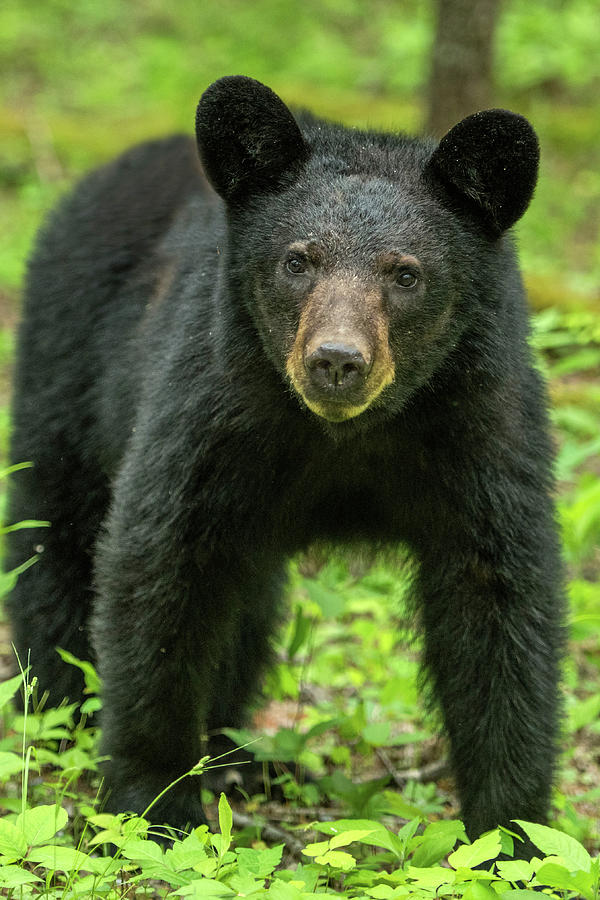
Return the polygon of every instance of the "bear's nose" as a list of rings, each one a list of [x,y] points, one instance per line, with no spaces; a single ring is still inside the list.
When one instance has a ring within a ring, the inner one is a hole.
[[[369,366],[362,353],[357,347],[344,344],[331,342],[332,343],[323,343],[306,357],[306,367],[315,386],[328,388],[333,387],[341,390],[357,386],[368,374]]]

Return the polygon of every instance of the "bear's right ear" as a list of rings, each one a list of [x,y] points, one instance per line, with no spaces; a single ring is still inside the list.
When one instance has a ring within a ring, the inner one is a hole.
[[[527,120],[519,114],[500,109],[479,112],[469,116],[453,127],[442,139],[427,165],[424,175],[443,186],[453,203],[477,216],[489,229],[494,236],[499,236],[522,216],[530,201],[536,184],[539,158],[539,146],[535,132]]]
[[[202,95],[196,112],[196,134],[200,157],[207,177],[217,192],[228,203],[240,202],[252,194],[277,191],[285,182],[285,176],[296,171],[308,156],[308,150],[296,121],[281,99],[262,83],[244,76],[227,76],[213,83]]]

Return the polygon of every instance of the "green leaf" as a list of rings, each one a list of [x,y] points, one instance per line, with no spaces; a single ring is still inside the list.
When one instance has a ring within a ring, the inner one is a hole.
[[[384,804],[382,808],[386,813],[408,819],[416,819],[420,820],[425,818],[422,810],[417,806],[409,802],[400,794],[390,790],[383,791]]]
[[[457,875],[452,869],[443,868],[439,866],[424,868],[420,868],[409,866],[407,870],[407,874],[412,882],[425,888],[436,890],[443,884],[453,884]]]
[[[495,890],[480,881],[473,881],[467,887],[463,895],[463,900],[498,900],[498,895]]]
[[[312,627],[313,623],[312,619],[304,614],[301,604],[297,604],[293,630],[288,646],[287,654],[290,660],[293,660],[299,649],[307,643]]]
[[[7,888],[16,887],[21,885],[43,880],[42,878],[27,870],[15,865],[0,865],[0,883]]]
[[[336,849],[342,846],[347,846],[356,841],[365,843],[365,838],[373,834],[375,829],[363,830],[365,829],[360,830],[348,830],[333,836],[330,840],[329,844],[331,849]]]
[[[310,600],[319,606],[325,618],[338,618],[344,610],[345,602],[343,598],[340,594],[325,587],[320,583],[312,579],[306,579],[304,583]]]
[[[48,842],[55,836],[57,832],[64,828],[68,820],[68,814],[63,808],[56,805],[44,805],[28,809],[22,814],[18,816],[16,824],[21,830],[29,847]]]
[[[536,873],[537,880],[542,884],[559,890],[576,891],[584,897],[592,899],[594,897],[593,884],[593,880],[590,874],[580,871],[576,875],[572,875],[566,867],[555,862],[548,861],[542,864],[538,869]]]
[[[86,689],[87,692],[94,694],[100,693],[102,685],[95,668],[91,662],[80,659],[70,652],[57,646],[57,651],[64,662],[75,666],[81,670],[84,676]]]
[[[202,878],[194,881],[187,885],[183,886],[172,892],[175,895],[197,898],[201,900],[226,900],[236,895],[236,892],[221,882],[206,878]]]
[[[329,847],[329,841],[322,841],[308,844],[303,848],[302,853],[310,857],[315,857],[321,855],[327,851]]]
[[[21,858],[25,856],[27,852],[28,846],[22,831],[12,823],[3,818],[0,818],[0,853],[12,860]]]
[[[5,779],[20,772],[23,766],[22,757],[14,752],[6,751],[0,751],[0,779]]]
[[[248,873],[259,878],[265,878],[270,875],[281,861],[283,849],[283,845],[278,845],[271,848],[260,849],[248,848],[237,848],[235,852],[238,857],[240,873]]]
[[[498,829],[494,829],[478,839],[471,844],[466,844],[462,845],[448,857],[448,862],[455,868],[463,867],[466,868],[473,868],[488,860],[495,859],[501,851],[501,841]]]
[[[176,872],[193,868],[200,863],[207,859],[207,853],[203,843],[195,832],[193,832],[181,841],[175,841],[172,848],[167,849],[165,853],[165,862]]]
[[[33,461],[27,461],[25,462],[17,463],[1,469],[0,472],[0,478],[5,478],[13,473],[24,469],[33,467]]]
[[[416,867],[429,867],[443,859],[453,848],[456,841],[444,835],[437,835],[423,841],[413,855],[411,862]]]
[[[321,865],[329,865],[335,868],[341,869],[343,871],[348,871],[356,867],[356,861],[352,855],[343,851],[329,850],[321,856],[316,857],[315,862]]]
[[[398,897],[397,889],[385,884],[380,884],[368,889],[368,896],[374,900],[391,900],[394,898]],[[403,891],[404,896],[404,888]]]
[[[362,729],[362,737],[367,743],[373,746],[387,746],[392,742],[389,722],[371,722]]]
[[[280,880],[275,880],[270,887],[268,895],[270,900],[302,900],[305,898],[306,894],[293,884],[286,883]]]
[[[364,832],[365,838],[353,838],[363,843],[379,847],[389,850],[397,854],[398,850],[395,843],[396,835],[392,833],[380,823],[371,820],[355,819],[349,819],[330,822],[316,823],[312,826],[313,830],[333,836],[338,836],[349,833]],[[326,842],[319,842],[319,846],[325,846]],[[418,825],[418,820],[415,824],[415,830]]]
[[[428,825],[419,844],[412,857],[411,862],[413,866],[426,868],[444,858],[454,847],[458,839],[466,837],[463,823],[458,821],[441,821]]]
[[[89,857],[83,852],[71,848],[58,846],[36,847],[27,855],[29,860],[36,862],[53,871],[58,870],[65,872],[81,871],[94,872],[97,868],[98,863],[106,863],[106,860],[97,859],[95,860]]]
[[[502,893],[503,900],[540,900],[540,893],[536,891],[528,889],[516,889],[508,891]]]
[[[502,878],[508,881],[516,881],[529,882],[533,876],[533,868],[530,863],[522,860],[508,860],[504,861],[498,861],[496,864],[497,871]]]
[[[222,840],[221,847],[219,855],[222,857],[230,846],[231,842],[232,820],[232,811],[230,806],[224,793],[221,793],[218,806],[219,824]]]
[[[25,520],[9,525],[4,526],[0,529],[1,533],[9,533],[24,529],[44,527],[50,527],[51,523],[47,521],[31,520]]]
[[[7,680],[0,684],[0,709],[10,701],[15,695],[23,683],[23,678],[21,674],[19,674]]]
[[[576,840],[570,836],[550,827],[520,820],[514,820],[522,829],[539,850],[546,856],[558,856],[563,860],[567,868],[571,871],[581,870],[590,873],[591,858],[586,849]]]
[[[143,839],[132,835],[121,846],[121,853],[125,858],[142,863],[153,862],[163,865],[164,857],[163,851],[159,844],[152,840]]]

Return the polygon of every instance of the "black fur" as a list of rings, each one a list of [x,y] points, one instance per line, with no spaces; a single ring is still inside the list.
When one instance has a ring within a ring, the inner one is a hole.
[[[545,393],[529,357],[525,300],[510,237],[499,235],[526,209],[535,181],[538,145],[526,120],[500,110],[469,118],[440,143],[352,130],[301,115],[296,123],[273,92],[248,78],[227,78],[210,87],[199,105],[197,135],[204,168],[226,203],[204,181],[191,143],[184,137],[142,145],[84,179],[42,229],[29,269],[16,379],[12,459],[36,465],[14,476],[10,517],[49,519],[52,529],[10,535],[10,563],[18,564],[44,543],[43,559],[22,575],[8,605],[20,654],[31,648],[32,667],[54,702],[81,694],[77,671],[60,663],[55,644],[96,660],[104,683],[103,750],[113,757],[107,772],[111,808],[141,811],[158,791],[201,757],[200,731],[239,725],[269,660],[269,637],[284,582],[286,559],[316,539],[408,545],[418,562],[417,592],[425,636],[424,665],[432,693],[441,706],[467,827],[471,836],[514,817],[543,821],[548,809],[558,730],[557,677],[562,644],[563,605],[555,523]],[[396,376],[365,412],[335,423],[311,413],[287,381],[285,359],[298,327],[301,303],[280,262],[291,241],[320,240],[322,271],[381,290]],[[389,248],[420,257],[424,287],[402,300],[373,273],[374,257]],[[190,779],[151,814],[176,826],[202,821],[197,779]]]

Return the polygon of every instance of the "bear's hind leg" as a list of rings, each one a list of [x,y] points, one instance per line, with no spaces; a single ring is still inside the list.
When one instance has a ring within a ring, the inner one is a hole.
[[[207,752],[214,761],[215,768],[209,769],[204,779],[205,786],[216,793],[230,789],[233,785],[241,783],[251,793],[262,788],[263,764],[256,764],[251,750],[241,749],[222,731],[227,728],[240,728],[246,724],[251,705],[260,694],[262,679],[273,661],[272,634],[278,622],[278,609],[286,578],[285,571],[278,571],[268,581],[247,585],[239,619],[235,624],[228,646],[224,647],[222,661],[215,679],[215,687],[206,723],[208,736]]]
[[[92,481],[78,487],[81,469],[77,462],[67,463],[64,456],[33,451],[34,466],[11,474],[9,516],[10,523],[34,519],[50,522],[49,527],[18,529],[7,536],[7,569],[13,570],[37,554],[38,560],[18,576],[15,586],[5,601],[12,627],[12,636],[22,666],[31,665],[31,677],[37,677],[39,700],[48,691],[48,704],[56,705],[66,697],[72,702],[81,701],[84,684],[81,670],[62,661],[56,648],[60,647],[85,660],[93,659],[88,630],[92,598],[92,556],[93,544],[106,503],[104,491]]]

